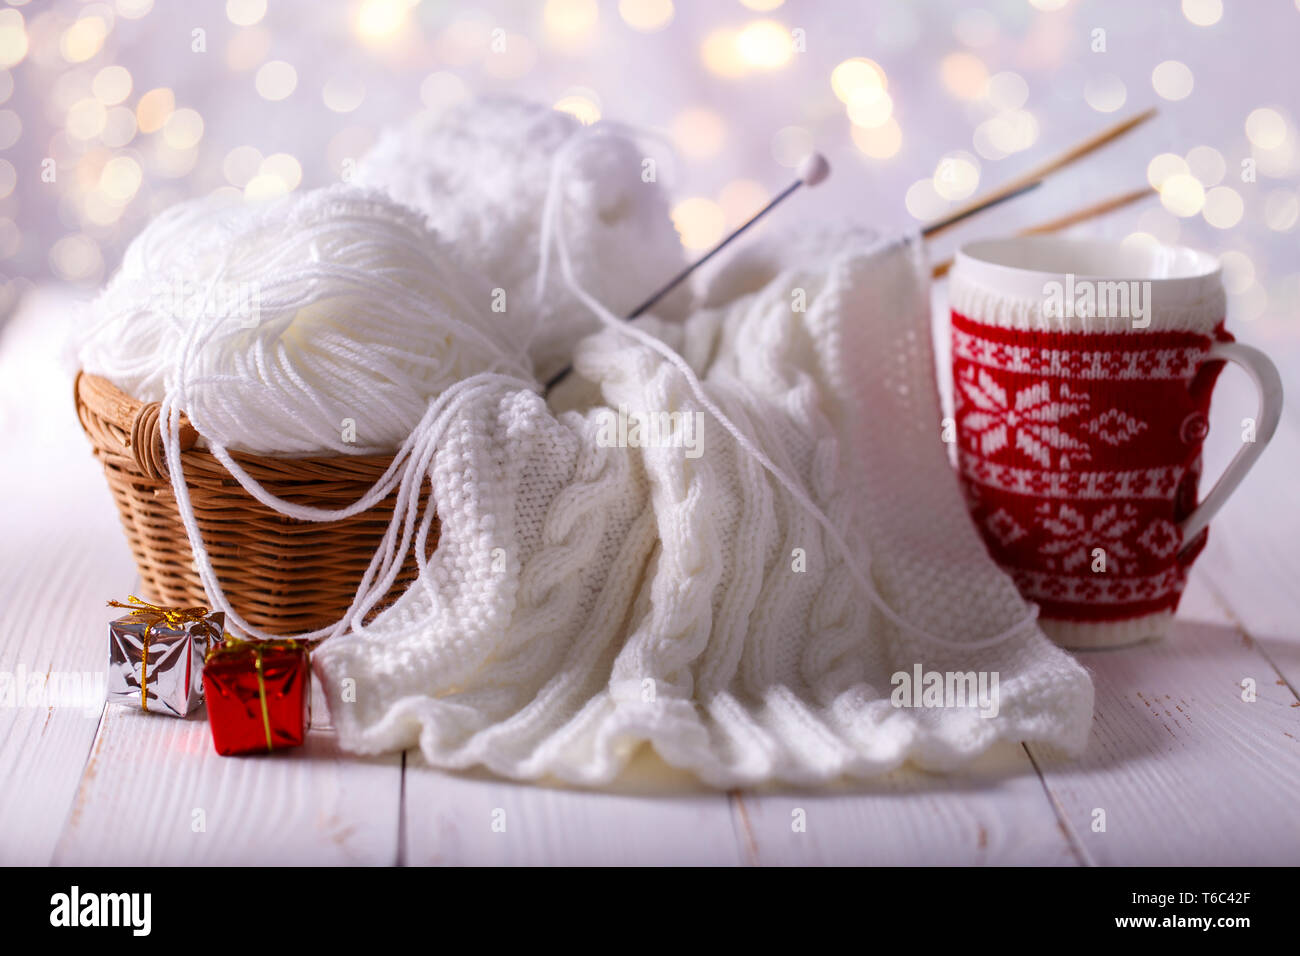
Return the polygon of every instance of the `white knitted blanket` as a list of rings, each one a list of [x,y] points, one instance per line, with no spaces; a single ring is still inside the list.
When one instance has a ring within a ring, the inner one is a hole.
[[[664,760],[722,788],[778,779],[803,783],[882,773],[908,760],[927,768],[953,768],[1000,740],[1041,740],[1077,752],[1087,739],[1094,691],[1086,672],[1031,624],[995,645],[972,651],[952,646],[998,635],[1026,617],[1027,606],[987,556],[969,519],[942,443],[929,333],[928,271],[920,241],[885,241],[841,235],[774,257],[759,246],[739,258],[714,281],[705,309],[680,326],[646,319],[643,325],[685,355],[715,401],[780,469],[797,478],[850,546],[902,628],[872,604],[819,524],[697,404],[680,371],[644,345],[607,330],[582,341],[574,378],[550,408],[536,392],[501,386],[465,405],[437,447],[430,472],[442,536],[423,579],[363,631],[326,642],[314,657],[341,741],[351,751],[375,752],[417,746],[434,766],[486,768],[516,778],[556,777],[593,785],[613,779],[637,747],[648,742]],[[898,674],[957,687],[953,675],[970,675],[995,693],[981,705],[905,687]],[[652,421],[678,425],[677,434],[649,434]]]

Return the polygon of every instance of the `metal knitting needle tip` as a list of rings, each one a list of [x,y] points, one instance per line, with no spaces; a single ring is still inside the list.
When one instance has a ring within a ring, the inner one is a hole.
[[[830,173],[830,164],[821,153],[812,153],[798,166],[798,178],[769,201],[765,206],[699,258],[687,266],[630,312],[625,318],[632,321],[645,313],[671,292],[697,270],[802,186],[813,187],[826,180]],[[572,365],[567,365],[545,383],[546,394],[572,371]]]

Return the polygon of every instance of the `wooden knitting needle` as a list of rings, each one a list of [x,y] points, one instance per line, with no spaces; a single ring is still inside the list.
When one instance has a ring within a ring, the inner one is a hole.
[[[1008,192],[1000,191],[989,196],[976,204],[968,205],[951,214],[924,227],[921,232],[922,236],[927,238],[943,231],[980,212],[1020,196],[1041,186],[1043,182],[1039,180],[1024,184]]]
[[[1155,115],[1157,110],[1153,107],[1098,133],[992,191],[977,198],[944,219],[923,230],[923,234],[929,237],[941,233],[974,212],[1020,192],[1027,184],[1042,180],[1051,174],[1070,165],[1122,136]]]
[[[821,183],[829,176],[830,168],[828,161],[819,153],[812,153],[799,165],[797,178],[751,217],[702,256],[687,266],[624,317],[628,320],[634,320],[650,309],[683,282],[695,271],[711,259],[783,201],[804,186],[813,187]],[[567,365],[545,383],[545,389],[547,393],[564,379],[572,370],[572,365]]]
[[[1081,208],[1061,216],[1019,230],[1016,234],[1020,236],[1040,235],[1054,233],[1076,224],[1099,217],[1117,209],[1125,207],[1155,194],[1156,190],[1150,187],[1143,188],[1124,193]],[[953,264],[953,259],[949,259],[933,267],[933,278],[940,278],[948,273]]]

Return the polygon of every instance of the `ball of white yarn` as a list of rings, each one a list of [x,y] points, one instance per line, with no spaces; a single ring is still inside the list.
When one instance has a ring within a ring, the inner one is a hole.
[[[555,153],[581,135],[564,164],[561,199],[565,232],[579,282],[614,313],[625,315],[684,266],[682,249],[670,217],[668,199],[657,182],[643,180],[645,150],[632,139],[604,123],[585,131],[570,115],[518,100],[494,98],[468,101],[439,114],[422,114],[403,128],[385,133],[359,164],[354,182],[382,190],[426,216],[436,231],[450,239],[452,255],[461,266],[481,272],[491,286],[506,291],[506,319],[525,337],[531,335],[530,350],[538,377],[544,381],[569,361],[578,338],[599,328],[600,322],[577,300],[553,268],[540,302],[534,302],[541,225]],[[656,306],[656,315],[679,318],[689,300],[685,289]]]
[[[493,310],[491,289],[472,271],[455,266],[446,243],[413,212],[379,194],[349,186],[338,186],[253,205],[206,199],[175,206],[150,224],[127,249],[122,267],[93,307],[97,322],[80,347],[82,368],[106,377],[139,400],[155,401],[183,389],[185,410],[203,437],[230,448],[266,454],[360,453],[393,449],[403,442],[427,410],[429,400],[459,380],[486,370],[529,376],[520,341]]]

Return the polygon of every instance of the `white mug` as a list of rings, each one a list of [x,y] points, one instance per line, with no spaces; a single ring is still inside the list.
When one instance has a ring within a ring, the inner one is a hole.
[[[1021,237],[969,243],[958,252],[950,280],[955,411],[959,470],[974,519],[994,559],[1014,578],[1024,597],[1039,604],[1044,631],[1067,647],[1116,646],[1161,636],[1173,618],[1192,561],[1204,545],[1207,526],[1263,451],[1281,419],[1282,385],[1276,368],[1261,351],[1234,341],[1224,328],[1226,300],[1217,259],[1187,248],[1053,237]],[[1253,439],[1244,444],[1206,495],[1198,501],[1201,454],[1214,382],[1225,360],[1244,367],[1259,389],[1259,405]]]

